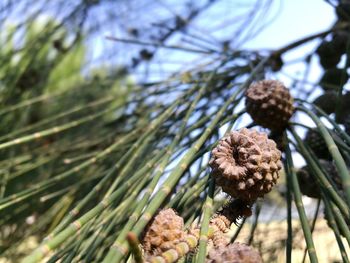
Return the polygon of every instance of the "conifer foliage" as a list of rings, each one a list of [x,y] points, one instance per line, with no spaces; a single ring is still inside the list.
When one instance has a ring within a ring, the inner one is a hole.
[[[0,66],[0,261],[13,262],[156,262],[270,262],[282,250],[285,262],[293,262],[297,233],[302,233],[303,248],[311,263],[320,261],[320,252],[315,247],[315,224],[325,216],[340,252],[338,259],[349,263],[346,247],[350,244],[350,124],[348,73],[350,65],[350,2],[343,0],[323,1],[334,9],[338,21],[325,31],[298,39],[287,45],[267,51],[246,49],[245,41],[265,26],[262,15],[270,11],[271,1],[246,1],[252,4],[240,5],[217,0],[189,1],[109,1],[105,0],[49,1],[8,0],[0,4],[0,57],[2,62]],[[287,223],[284,235],[266,237],[276,246],[266,250],[255,238],[259,226],[280,218],[265,219],[269,206],[284,211],[282,220]],[[290,75],[289,62],[284,55],[305,44],[315,45],[313,51],[297,58],[304,77]],[[315,67],[322,68],[322,74],[316,84],[308,74]],[[312,197],[316,213],[311,217],[304,202]],[[242,239],[242,229],[249,229],[249,238]],[[225,15],[225,4],[236,10]],[[215,34],[224,29],[227,34]],[[325,212],[318,213],[321,205]]]

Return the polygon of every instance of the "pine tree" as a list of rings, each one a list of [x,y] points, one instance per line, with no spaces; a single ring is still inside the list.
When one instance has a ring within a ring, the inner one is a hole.
[[[180,7],[167,5],[167,16],[145,16],[160,4],[143,1],[99,1],[83,0],[69,5],[64,0],[31,2],[22,0],[15,4],[9,0],[0,13],[2,20],[0,82],[0,256],[11,262],[122,262],[128,260],[138,262],[222,262],[226,259],[241,262],[260,262],[275,259],[277,251],[285,251],[285,262],[292,262],[296,235],[300,231],[310,262],[318,262],[321,253],[315,247],[315,225],[323,216],[319,211],[322,203],[328,224],[335,237],[343,261],[349,263],[345,241],[350,245],[350,181],[349,92],[347,88],[350,49],[349,8],[347,1],[325,1],[334,7],[338,21],[329,29],[268,52],[264,50],[247,50],[239,44],[268,5],[264,2],[244,11],[245,21],[230,40],[215,41],[202,32],[191,31],[200,17],[207,14],[221,1],[181,2]],[[254,240],[268,205],[282,203],[278,208],[285,211],[285,238],[269,236],[276,247],[266,250]],[[293,86],[277,80],[289,62],[283,60],[286,53],[314,40],[319,41],[313,53],[302,56],[306,79],[293,79]],[[184,58],[183,54],[196,58],[194,62],[159,78],[152,74],[159,65],[158,58]],[[315,57],[324,72],[318,83],[308,85],[307,72],[315,65],[311,62]],[[316,212],[311,218],[306,212],[303,196],[310,192],[309,186],[318,193],[313,195]],[[124,29],[123,35],[105,35],[105,27],[117,26]],[[241,228],[250,228],[246,245],[238,242]],[[298,226],[292,225],[293,204],[296,208]],[[305,162],[305,167],[295,162],[299,154]],[[106,46],[94,42],[97,34]],[[243,14],[233,12],[231,19]],[[173,42],[180,37],[183,45]]]

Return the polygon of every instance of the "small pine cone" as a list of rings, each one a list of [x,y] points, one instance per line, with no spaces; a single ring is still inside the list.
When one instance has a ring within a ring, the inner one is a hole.
[[[339,123],[345,124],[346,119],[350,114],[350,106],[349,108],[350,100],[350,92],[347,92],[341,96],[340,101],[338,98],[338,93],[334,90],[329,90],[324,93],[317,98],[315,100],[313,103],[324,111],[328,114],[334,113],[336,110],[336,106],[339,105],[339,111],[336,116],[336,121]]]
[[[300,190],[302,194],[311,198],[315,198],[317,199],[321,198],[320,190],[318,185],[316,181],[308,171],[307,167],[305,166],[304,166],[296,172],[297,177],[299,182]]]
[[[249,204],[253,203],[256,199],[271,191],[279,176],[278,173],[282,166],[280,161],[281,153],[276,147],[276,143],[269,139],[265,133],[260,133],[255,130],[249,130],[244,128],[240,130],[232,132],[221,139],[216,147],[212,151],[212,156],[209,164],[212,169],[212,174],[216,180],[216,184],[222,187],[223,191],[231,196],[242,200]]]
[[[320,86],[325,90],[333,90],[338,91],[339,87],[347,82],[347,81],[349,77],[348,73],[342,69],[336,68],[333,68],[326,70],[320,81]]]
[[[319,46],[316,51],[316,52],[319,56],[321,66],[325,69],[328,69],[336,67],[336,66],[340,61],[341,57],[341,53],[339,53],[335,46],[333,42],[327,41],[323,41]]]
[[[269,64],[273,72],[278,72],[282,68],[284,63],[280,54],[276,53],[271,56],[269,60]]]
[[[323,138],[320,134],[316,129],[310,129],[306,134],[304,141],[310,148],[318,158],[323,159],[327,159],[327,160],[331,159],[331,156],[328,150],[328,148]]]
[[[350,92],[346,92],[346,93],[342,95],[339,108],[339,112],[337,112],[336,119],[337,122],[339,123],[346,124],[349,119],[350,113],[350,106],[349,108],[350,102]]]
[[[150,223],[146,230],[143,240],[143,247],[146,252],[153,255],[158,255],[163,252],[174,247],[179,242],[183,241],[185,235],[183,218],[177,215],[173,209],[163,209],[158,213]]]
[[[346,49],[347,43],[350,39],[350,34],[346,31],[338,31],[334,33],[333,34],[332,41],[334,46],[338,53],[342,54],[346,53]]]
[[[316,179],[309,170],[307,166],[303,167],[297,171],[297,175],[301,192],[302,192],[302,194],[312,198],[317,198],[317,199],[321,198],[320,189]],[[320,159],[319,162],[329,178],[334,182],[338,190],[338,191],[342,191],[342,182],[340,177],[337,172],[337,170],[335,166],[332,162],[325,160]]]
[[[210,250],[207,257],[206,262],[209,263],[224,263],[228,262],[233,263],[262,263],[263,261],[258,251],[247,245],[238,242],[236,243],[230,244],[227,246],[217,247]]]
[[[330,90],[331,91],[326,91],[326,92],[315,99],[313,103],[314,104],[325,112],[325,113],[330,114],[335,112],[335,109],[338,95],[336,91]]]
[[[338,93],[334,90],[328,90],[323,94],[316,98],[313,103],[320,108],[326,113],[328,114],[335,113],[336,109],[336,106],[339,105],[339,111],[336,116],[336,121],[339,123],[346,124],[346,119],[349,118],[350,114],[350,92],[346,92],[346,93],[342,95],[340,99],[338,99]]]
[[[287,125],[288,121],[292,115],[294,111],[293,103],[293,99],[288,90],[281,82],[274,80],[263,80],[258,82],[257,82],[250,85],[246,92],[246,109],[254,121],[258,124],[266,128],[279,131],[284,129]]]

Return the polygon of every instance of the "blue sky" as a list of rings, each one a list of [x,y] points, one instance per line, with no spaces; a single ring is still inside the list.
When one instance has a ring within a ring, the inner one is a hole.
[[[274,0],[268,10],[264,11],[257,17],[254,25],[259,27],[259,24],[272,21],[253,38],[243,43],[242,48],[255,49],[277,49],[291,42],[310,35],[319,32],[329,29],[334,22],[336,17],[332,6],[321,0]],[[199,34],[208,39],[226,40],[235,36],[235,31],[241,29],[244,16],[240,19],[232,19],[233,13],[242,14],[253,7],[256,2],[255,0],[221,0],[191,24],[189,31]],[[172,50],[163,49],[158,51],[155,59],[156,63],[150,72],[158,72],[162,70],[165,72],[175,71],[181,68],[186,60],[190,64],[199,55],[182,52],[175,52]],[[294,60],[305,53],[315,49],[319,40],[310,43],[285,54],[283,58],[286,62]],[[289,75],[293,75],[303,70],[301,63],[287,66],[283,70]],[[317,57],[313,59],[314,66],[311,73],[311,79],[317,83],[321,70],[318,65]],[[185,37],[177,35],[168,43],[184,46],[188,46],[188,42],[184,41]],[[160,8],[157,13],[168,12]],[[282,75],[280,77],[288,82],[288,79]],[[174,3],[174,1],[169,0],[164,2]],[[269,0],[262,0],[266,4]],[[114,34],[111,32],[106,32],[106,34]],[[144,69],[141,66],[141,73]]]
[[[283,2],[282,6],[276,20],[272,23],[260,34],[246,45],[248,48],[259,48],[263,47],[272,49],[282,47],[298,39],[329,29],[334,23],[336,19],[335,13],[333,7],[326,3],[326,1],[314,0],[302,1],[304,0],[287,0]],[[308,52],[313,51],[321,40],[315,40],[298,48],[286,53],[283,58],[286,61],[292,61]],[[318,63],[318,57],[313,57],[312,64],[309,80],[317,82],[322,71]],[[297,63],[284,68],[283,70],[289,75],[294,75],[294,76],[304,69],[302,63]],[[281,1],[274,1],[273,5],[275,10],[279,8],[278,3]],[[289,81],[283,76],[278,76],[287,82]]]
[[[253,40],[248,43],[247,47],[254,48],[262,48],[260,47],[273,48],[280,47],[296,40],[296,39],[328,29],[334,22],[336,18],[332,7],[323,0],[282,0],[280,1],[273,1],[273,12],[278,13],[276,19],[263,31]]]

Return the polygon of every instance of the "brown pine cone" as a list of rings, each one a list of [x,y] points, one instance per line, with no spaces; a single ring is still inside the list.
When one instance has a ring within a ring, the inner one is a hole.
[[[274,80],[263,80],[258,82],[257,82],[250,85],[246,92],[246,107],[247,111],[255,122],[260,125],[266,128],[273,130],[283,130],[287,126],[288,122],[294,111],[293,103],[293,99],[288,90],[281,82]]]
[[[207,257],[206,262],[209,263],[262,263],[263,261],[258,251],[247,245],[238,242],[236,243],[230,244],[227,246],[217,247],[210,250]]]
[[[184,229],[184,225],[183,218],[177,215],[173,209],[163,209],[156,215],[147,228],[143,240],[143,247],[146,252],[153,255],[158,255],[163,252],[169,249],[174,248],[175,245],[183,240],[185,234]]]
[[[223,191],[235,198],[241,199],[247,203],[252,203],[258,198],[269,192],[279,177],[278,172],[282,167],[280,159],[282,153],[276,148],[276,143],[269,139],[265,133],[260,133],[255,130],[249,130],[244,128],[240,130],[232,132],[221,139],[218,144],[212,151],[212,156],[209,164],[212,169],[212,174],[216,180],[216,184],[222,187]]]

